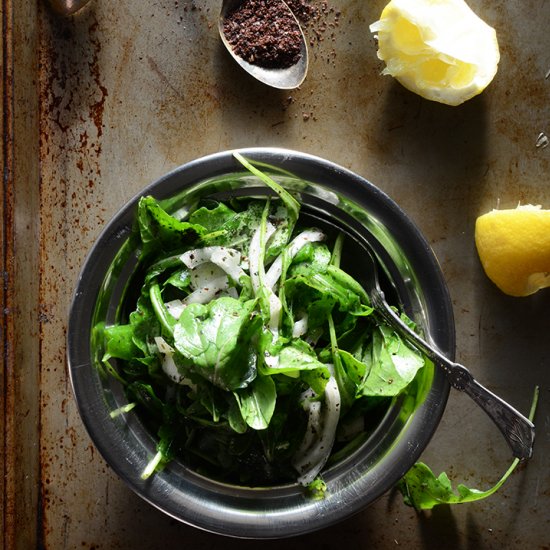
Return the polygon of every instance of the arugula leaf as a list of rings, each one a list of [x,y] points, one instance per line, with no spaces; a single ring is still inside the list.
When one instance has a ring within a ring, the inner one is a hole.
[[[326,369],[326,365],[319,361],[313,349],[306,342],[296,339],[286,344],[282,345],[276,354],[278,360],[277,367],[271,368],[264,364],[261,368],[263,373],[268,374],[273,374],[282,372],[287,373],[295,371],[316,369],[319,368]]]
[[[243,417],[241,413],[241,409],[236,397],[233,393],[233,398],[230,404],[227,414],[228,421],[230,426],[232,430],[239,434],[244,434],[247,430],[247,424]]]
[[[190,222],[194,221],[195,219],[202,220],[212,232],[203,236],[203,239],[208,241],[208,245],[212,246],[219,245],[236,248],[245,255],[248,255],[250,241],[254,232],[260,224],[265,203],[260,201],[251,201],[245,209],[239,212],[228,209],[224,210],[222,216],[217,208],[213,210],[201,209],[196,212],[199,216],[196,219],[194,214],[190,215]],[[217,226],[213,220],[207,222],[206,219],[209,215],[208,212],[212,212],[216,218],[224,222]]]
[[[133,330],[133,342],[141,351],[143,355],[148,356],[151,352],[150,347],[154,337],[160,335],[161,331],[161,326],[155,314],[149,298],[149,291],[147,287],[147,294],[141,296],[138,300],[136,310],[131,313],[129,317],[130,324]]]
[[[149,384],[138,381],[130,383],[127,387],[127,393],[133,399],[130,399],[138,403],[155,416],[161,418],[163,414],[164,404],[162,400],[158,398],[153,387]]]
[[[248,331],[255,318],[251,315],[255,301],[251,300],[245,302],[229,297],[223,297],[206,304],[191,304],[186,307],[174,327],[174,345],[181,354],[192,361],[196,372],[220,388],[230,390],[246,387],[256,374],[255,357],[250,356],[249,345],[251,336]]]
[[[300,210],[300,204],[292,195],[265,173],[259,170],[254,166],[239,153],[234,151],[234,156],[242,165],[259,178],[279,196],[287,208],[293,220],[297,220]]]
[[[341,352],[342,359],[350,368],[363,376],[357,390],[358,395],[373,396],[391,396],[398,395],[414,378],[419,369],[423,367],[425,362],[423,356],[410,348],[394,330],[384,325],[380,325],[374,330],[371,343],[367,348],[361,362],[347,352]]]
[[[325,273],[331,261],[331,253],[326,244],[319,242],[309,243],[302,247],[293,259],[290,268],[290,276],[302,275],[307,276],[313,272]]]
[[[183,268],[176,271],[164,282],[163,286],[166,287],[170,285],[180,290],[188,290],[191,280],[190,273],[187,268]]]
[[[147,270],[143,285],[146,289],[155,280],[160,280],[160,276],[173,271],[182,267],[181,256],[180,254],[176,254],[161,258],[156,262],[147,268]]]
[[[151,252],[168,251],[172,251],[195,242],[199,237],[205,233],[205,228],[199,225],[180,221],[171,216],[162,208],[157,200],[150,196],[140,198],[138,205],[138,212],[137,216],[139,231],[141,237],[142,247],[141,258],[148,256]]]
[[[303,292],[303,287],[308,287],[317,291],[321,294],[316,297],[327,304],[331,301],[337,302],[341,311],[361,313],[363,311],[361,301],[362,296],[358,294],[353,287],[348,286],[335,279],[329,271],[325,273],[317,272],[312,270],[309,274],[302,274],[293,276],[289,273],[285,282],[285,290],[288,295],[296,296]]]
[[[342,404],[342,409],[346,411],[351,407],[355,398],[354,392],[355,388],[353,382],[348,375],[344,366],[338,344],[333,319],[330,314],[328,318],[331,348],[334,367],[334,374],[338,387]]]
[[[327,490],[327,486],[325,482],[319,476],[307,486],[307,490],[310,497],[314,500],[321,500],[325,498]]]
[[[105,328],[105,346],[106,352],[110,357],[129,361],[133,359],[140,351],[133,341],[133,327],[130,325],[116,325]]]
[[[275,384],[270,376],[263,376],[258,376],[245,388],[240,389],[234,392],[242,417],[249,426],[256,430],[262,430],[267,428],[274,412],[276,400],[276,391]]]
[[[501,479],[490,490],[482,491],[475,489],[471,489],[461,483],[457,487],[457,493],[453,490],[450,480],[444,471],[437,478],[430,468],[425,464],[421,462],[415,464],[399,483],[398,488],[403,493],[405,503],[419,510],[428,510],[440,504],[456,504],[476,501],[489,497],[499,489],[516,467],[519,462],[517,458]]]
[[[300,378],[319,395],[322,395],[327,382],[330,377],[330,370],[324,363],[320,362],[314,350],[304,341],[299,339],[295,339],[290,342],[271,347],[267,347],[263,353],[268,353],[274,358],[275,367],[270,367],[264,361],[260,365],[260,370],[263,375],[273,375],[282,374],[296,378]]]
[[[168,334],[172,335],[173,333],[176,320],[169,312],[164,303],[159,285],[156,283],[151,285],[150,290],[150,298],[152,307],[158,321],[162,327]]]
[[[509,468],[495,485],[487,490],[483,491],[460,484],[457,487],[457,492],[453,490],[449,477],[443,471],[437,478],[427,465],[421,462],[414,465],[398,483],[397,488],[403,495],[405,504],[413,507],[417,510],[429,510],[440,504],[456,504],[476,501],[484,499],[492,495],[501,487],[514,471],[521,460],[515,458]],[[528,419],[533,420],[538,402],[539,390],[538,385],[535,390]]]
[[[201,225],[203,227],[209,232],[219,231],[222,228],[237,216],[236,212],[223,203],[219,202],[212,208],[204,206],[191,213],[189,217],[189,223]]]

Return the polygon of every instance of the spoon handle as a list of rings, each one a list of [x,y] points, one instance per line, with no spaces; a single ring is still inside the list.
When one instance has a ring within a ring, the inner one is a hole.
[[[396,313],[386,301],[383,292],[375,288],[371,293],[371,301],[386,322],[396,329],[400,335],[422,352],[445,372],[450,383],[454,388],[467,394],[480,406],[493,421],[502,433],[512,450],[514,456],[520,459],[529,459],[532,455],[535,432],[533,423],[506,402],[477,382],[467,368],[462,365],[451,361],[424,340],[402,321]]]

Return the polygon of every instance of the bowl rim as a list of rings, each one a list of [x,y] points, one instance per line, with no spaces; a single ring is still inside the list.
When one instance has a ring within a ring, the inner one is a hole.
[[[211,488],[205,487],[200,477],[178,464],[144,482],[135,473],[144,459],[133,449],[125,448],[117,439],[124,428],[111,419],[112,425],[97,426],[93,420],[95,415],[103,415],[101,397],[103,389],[97,376],[90,381],[90,370],[94,370],[89,351],[89,344],[82,346],[83,325],[89,340],[92,315],[91,304],[95,304],[94,288],[89,286],[89,277],[104,275],[114,258],[104,254],[104,250],[119,250],[131,230],[135,208],[140,197],[151,194],[160,200],[215,176],[243,170],[233,156],[233,149],[201,157],[179,166],[152,182],[120,208],[103,229],[86,256],[76,283],[70,307],[67,335],[67,356],[69,376],[80,416],[94,444],[111,468],[140,497],[175,519],[213,533],[242,538],[267,539],[300,535],[332,525],[359,511],[385,493],[389,487],[368,496],[349,493],[335,478],[330,496],[322,501],[292,497],[292,507],[284,487],[273,497],[273,489],[248,489],[226,498],[221,490],[218,496],[223,513],[214,509],[204,497]],[[365,178],[328,160],[309,154],[282,148],[251,147],[237,150],[246,158],[283,168],[297,176],[324,186],[334,181],[346,181],[346,191],[337,191],[362,206],[366,197],[378,208],[377,215],[382,223],[393,222],[392,234],[404,249],[406,257],[414,266],[422,268],[423,288],[437,294],[437,299],[426,296],[430,323],[428,329],[429,338],[449,359],[454,359],[455,339],[453,309],[446,283],[434,253],[416,225],[390,197]],[[395,443],[394,454],[403,453],[403,464],[376,464],[371,471],[362,473],[357,487],[365,489],[375,479],[393,480],[393,486],[416,461],[432,437],[444,411],[450,388],[440,369],[436,369],[431,389],[424,404],[416,411],[407,426],[407,434],[417,434],[412,440],[403,437]],[[194,486],[175,486],[179,468],[194,480]],[[260,508],[252,501],[265,493]],[[128,453],[120,460],[121,451]]]

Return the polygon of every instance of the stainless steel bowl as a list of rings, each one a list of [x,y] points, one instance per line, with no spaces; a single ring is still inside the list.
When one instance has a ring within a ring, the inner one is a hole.
[[[176,460],[145,482],[139,477],[155,451],[155,440],[134,413],[112,419],[108,413],[127,402],[121,387],[113,378],[104,379],[96,367],[102,343],[95,341],[93,327],[100,323],[112,323],[123,291],[135,265],[136,253],[129,238],[139,197],[135,197],[119,211],[100,236],[90,252],[79,277],[70,312],[68,336],[68,358],[71,380],[81,416],[94,443],[113,470],[141,497],[177,520],[218,534],[250,538],[274,538],[294,536],[329,526],[359,511],[390,489],[417,460],[437,427],[446,404],[449,387],[442,373],[430,367],[424,368],[415,383],[415,392],[407,397],[395,399],[369,439],[351,455],[323,472],[328,489],[324,500],[312,500],[297,483],[267,488],[253,488],[226,484],[201,476]],[[420,326],[426,338],[451,359],[454,353],[455,336],[452,308],[442,273],[428,244],[410,219],[388,196],[363,178],[330,162],[310,155],[282,149],[254,148],[240,151],[245,157],[264,164],[263,168],[283,185],[297,192],[307,214],[334,224],[351,236],[354,275],[361,279],[361,242],[368,241],[376,252],[386,277],[385,290]],[[196,160],[178,168],[147,187],[140,195],[150,194],[160,199],[169,198],[174,209],[191,204],[199,197],[240,195],[266,193],[256,180],[243,170],[229,151]],[[228,184],[227,174],[235,175]]]

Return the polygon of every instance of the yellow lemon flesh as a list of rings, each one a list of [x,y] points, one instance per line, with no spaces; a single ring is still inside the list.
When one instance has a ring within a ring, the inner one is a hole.
[[[540,289],[550,286],[550,210],[544,210],[539,206],[525,205],[515,209],[495,210],[481,216],[476,220],[475,231],[475,242],[482,265],[488,277],[505,293],[512,296],[525,296],[535,293]]]
[[[493,79],[497,71],[500,55],[495,30],[478,17],[463,0],[391,0],[384,9],[379,20],[370,26],[371,32],[376,33],[378,38],[378,57],[387,64],[382,74],[392,75],[405,87],[427,99],[454,106],[460,104],[482,92]]]

